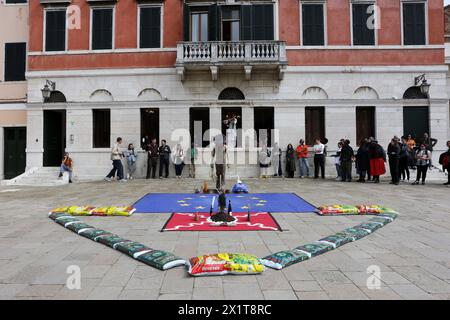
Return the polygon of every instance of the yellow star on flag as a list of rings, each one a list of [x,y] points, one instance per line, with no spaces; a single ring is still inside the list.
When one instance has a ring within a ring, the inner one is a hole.
[[[247,206],[242,206],[241,209],[249,209],[249,207]]]
[[[266,204],[261,203],[257,203],[256,206],[264,206]]]
[[[206,208],[202,206],[199,206],[195,207],[195,209],[204,209]]]
[[[187,202],[184,200],[179,200],[176,202],[181,203]]]
[[[184,206],[185,207],[190,205],[191,204],[182,203],[184,204],[180,204],[180,206]]]

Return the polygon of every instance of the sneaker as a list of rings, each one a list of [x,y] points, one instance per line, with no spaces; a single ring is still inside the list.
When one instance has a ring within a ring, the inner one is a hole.
[[[109,182],[110,182],[113,180],[111,179],[112,178],[106,177],[102,180]]]
[[[72,183],[72,180],[69,179],[69,183]]]
[[[118,180],[118,182],[127,182],[127,180],[125,179],[122,179]]]
[[[161,177],[160,175],[159,179],[163,179],[162,175]]]
[[[448,185],[446,186],[450,185],[450,183],[448,182],[447,182],[442,185]]]
[[[420,183],[423,185],[425,185],[425,182]]]
[[[418,185],[419,183],[419,181],[415,181],[411,184],[414,185]]]
[[[63,174],[61,173],[59,173],[58,178],[62,178],[63,176]]]

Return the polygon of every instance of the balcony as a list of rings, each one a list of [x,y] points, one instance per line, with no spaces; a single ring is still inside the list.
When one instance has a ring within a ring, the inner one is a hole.
[[[243,69],[247,80],[251,80],[251,74],[254,69],[258,69],[273,70],[277,72],[280,80],[283,78],[287,63],[285,43],[281,41],[239,41],[235,42],[221,41],[209,41],[205,42],[179,42],[177,45],[177,56],[176,65],[177,71],[183,81],[186,71],[194,70],[211,70],[212,81],[218,79],[219,70],[232,69]]]

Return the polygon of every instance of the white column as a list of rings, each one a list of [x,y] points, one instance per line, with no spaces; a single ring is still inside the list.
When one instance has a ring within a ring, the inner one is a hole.
[[[34,167],[42,167],[43,163],[43,111],[39,110],[27,109],[27,137],[26,160],[26,171]]]
[[[352,147],[356,145],[356,110],[354,106],[350,107],[327,105],[325,108],[325,137],[329,139],[329,150],[336,150],[336,146],[338,142],[341,138],[350,139]]]
[[[0,127],[0,180],[3,180],[4,178],[4,128],[2,127]]]
[[[305,106],[275,106],[274,111],[274,128],[278,131],[279,141],[279,145],[282,150],[285,151],[288,144],[291,143],[295,148],[297,145],[300,138],[304,139],[305,135]]]
[[[394,136],[398,136],[400,137],[403,133],[403,106],[384,106],[376,106],[375,110],[376,128],[376,138],[379,144],[386,148]]]
[[[447,100],[439,101],[431,101],[430,104],[429,115],[430,113],[430,133],[429,133],[432,138],[438,139],[438,144],[434,147],[433,156],[433,165],[438,166],[439,155],[443,152],[447,150],[446,143],[450,138],[449,110],[450,108]]]

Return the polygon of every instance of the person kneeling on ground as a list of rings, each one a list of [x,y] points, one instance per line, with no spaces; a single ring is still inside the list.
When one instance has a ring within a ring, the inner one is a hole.
[[[59,178],[62,178],[64,172],[68,172],[69,176],[69,183],[72,183],[72,178],[73,162],[71,158],[69,157],[69,153],[66,152],[62,161],[60,168]]]

